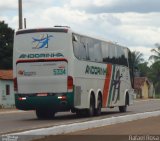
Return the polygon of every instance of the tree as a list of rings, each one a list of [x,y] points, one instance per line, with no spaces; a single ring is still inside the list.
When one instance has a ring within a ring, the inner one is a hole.
[[[157,61],[151,65],[150,68],[150,72],[148,73],[148,77],[153,81],[155,88],[156,93],[159,94],[160,94],[160,61]]]
[[[149,60],[154,60],[156,63],[156,61],[160,61],[160,44],[156,43],[158,44],[155,44],[156,48],[151,50],[152,53],[153,51],[154,55],[151,55],[149,58]]]
[[[133,63],[136,68],[138,65],[139,64],[143,62],[144,62],[143,54],[138,51],[133,51],[132,53],[131,51],[132,59]]]
[[[150,68],[148,66],[148,62],[143,62],[145,63],[138,64],[138,69],[140,72],[140,76],[142,77],[146,77],[148,74],[150,70]]]
[[[8,27],[7,23],[6,25],[4,21],[0,21],[0,69],[12,69],[12,62],[13,54],[12,56],[13,52],[13,42],[14,30]]]
[[[137,76],[141,75],[140,74],[140,71],[138,67],[138,65],[144,62],[143,54],[138,51],[133,51],[132,53],[131,51],[131,56],[134,68],[133,72],[134,70],[134,75]]]
[[[156,43],[158,44],[155,44],[156,48],[152,49],[151,52],[155,53],[149,57],[149,60],[153,60],[155,62],[151,65],[150,70],[151,70],[149,74],[150,79],[153,81],[155,88],[155,92],[158,94],[160,94],[160,44]]]

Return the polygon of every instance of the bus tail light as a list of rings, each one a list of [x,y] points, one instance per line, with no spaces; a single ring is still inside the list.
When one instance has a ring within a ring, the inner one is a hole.
[[[23,101],[27,99],[26,97],[19,97],[18,99],[19,101]]]
[[[18,89],[17,78],[14,78],[13,82],[14,80],[14,91],[17,91]]]
[[[68,80],[67,85],[68,90],[73,90],[73,80],[72,76],[68,76]]]
[[[67,100],[67,97],[65,96],[58,96],[58,100],[59,99],[63,101]]]

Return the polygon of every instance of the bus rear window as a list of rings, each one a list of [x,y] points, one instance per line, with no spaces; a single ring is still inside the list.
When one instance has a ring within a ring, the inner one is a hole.
[[[32,33],[45,32],[58,32],[67,33],[68,31],[68,29],[56,28],[47,28],[43,29],[33,29],[25,30],[21,30],[16,32],[16,35],[23,34]]]

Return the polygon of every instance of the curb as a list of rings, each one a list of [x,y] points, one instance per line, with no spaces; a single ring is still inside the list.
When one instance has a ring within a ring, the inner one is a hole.
[[[27,111],[18,110],[14,109],[16,110],[12,110],[0,111],[0,115],[7,114],[19,113],[23,113]]]
[[[39,135],[43,136],[48,135],[57,135],[69,133],[78,131],[83,130],[94,128],[110,125],[116,124],[118,123],[122,123],[136,120],[143,119],[151,117],[160,116],[160,111],[156,111],[152,112],[138,113],[137,114],[127,115],[115,117],[108,118],[104,119],[89,121],[80,123],[76,123],[65,125],[56,126],[47,128],[44,128],[33,130],[22,132],[9,134],[12,135]]]

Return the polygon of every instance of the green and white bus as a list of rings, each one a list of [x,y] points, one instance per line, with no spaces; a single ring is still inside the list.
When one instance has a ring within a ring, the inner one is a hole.
[[[21,110],[35,110],[38,118],[53,118],[56,112],[65,111],[69,111],[76,112],[79,116],[84,114],[89,116],[100,115],[102,108],[108,108],[119,107],[120,112],[126,112],[127,106],[133,103],[134,91],[132,87],[133,85],[133,75],[131,59],[131,54],[128,48],[121,46],[117,44],[100,39],[79,34],[73,31],[68,27],[55,27],[51,28],[29,29],[18,30],[15,34],[14,41],[13,67],[14,71],[14,81],[15,99],[16,107]]]

